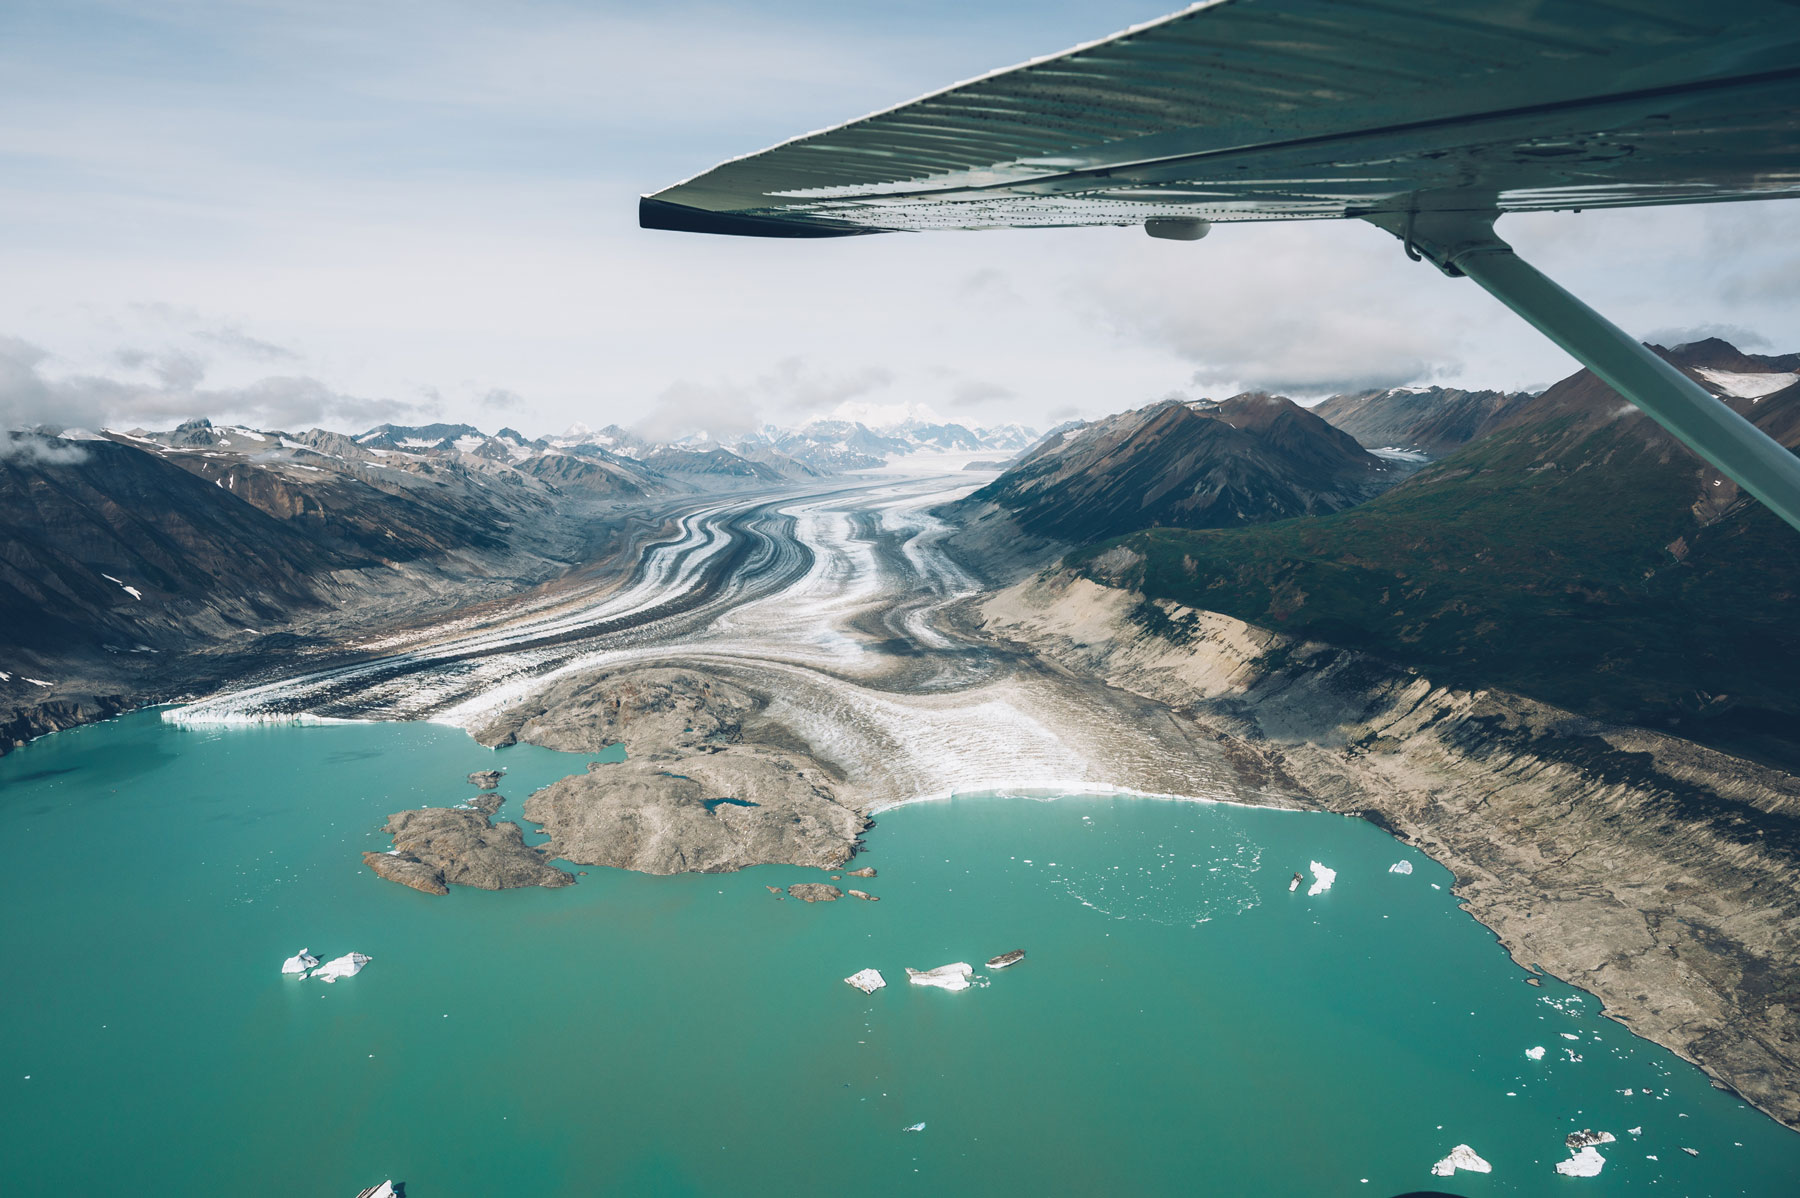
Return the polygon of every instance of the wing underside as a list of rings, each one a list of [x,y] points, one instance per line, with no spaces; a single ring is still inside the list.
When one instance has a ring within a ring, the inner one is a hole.
[[[1581,2],[1566,0],[1492,0],[1477,7],[1404,0],[1214,0],[1092,44],[963,83],[904,105],[738,158],[644,199],[640,217],[645,226],[769,236],[825,236],[878,231],[1135,224],[1170,217],[1218,221],[1337,218],[1416,210],[1514,211],[1625,206],[1800,196],[1800,9],[1785,0]]]

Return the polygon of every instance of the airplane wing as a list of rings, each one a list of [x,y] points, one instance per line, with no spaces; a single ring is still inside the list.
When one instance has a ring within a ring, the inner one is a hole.
[[[1161,216],[1219,221],[1342,217],[1405,209],[1412,195],[1505,211],[1623,206],[1800,195],[1800,10],[1785,0],[1633,0],[1623,3],[1517,0],[1454,4],[1399,0],[1215,0],[1096,42],[954,86],[906,104],[731,161],[643,199],[645,226],[775,236],[812,236],[892,230],[1138,224]]]
[[[1363,218],[1397,235],[1409,255],[1476,280],[1800,530],[1800,460],[1524,262],[1492,230],[1504,212],[1800,197],[1800,0],[1483,0],[1209,0],[1159,20],[727,162],[640,200],[640,223],[647,228],[774,237],[822,237],[897,231],[1140,224],[1155,236],[1194,240],[1219,221]]]

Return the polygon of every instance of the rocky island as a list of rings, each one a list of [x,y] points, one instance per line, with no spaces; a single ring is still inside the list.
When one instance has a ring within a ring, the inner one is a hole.
[[[464,805],[406,810],[390,814],[383,830],[394,837],[394,848],[387,852],[364,852],[362,861],[378,876],[430,894],[447,895],[451,884],[489,890],[527,886],[561,887],[575,883],[574,876],[549,864],[543,849],[525,846],[521,826],[511,822],[493,823],[493,816],[505,800],[496,794],[486,793]]]

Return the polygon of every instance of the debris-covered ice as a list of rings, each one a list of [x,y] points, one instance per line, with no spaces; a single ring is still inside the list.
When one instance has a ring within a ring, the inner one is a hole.
[[[286,975],[304,976],[308,971],[320,965],[318,959],[310,954],[307,948],[302,948],[297,954],[284,961],[281,972]]]
[[[1026,954],[1023,949],[1015,949],[998,955],[987,960],[986,967],[997,970],[1007,968],[1018,963],[1024,959]]]
[[[873,968],[865,968],[844,979],[846,983],[862,991],[866,994],[872,993],[877,989],[885,987],[885,980],[880,972]]]
[[[955,991],[967,989],[971,984],[969,979],[973,972],[972,965],[959,962],[923,971],[908,968],[906,972],[912,985],[929,986]]]
[[[1568,1135],[1565,1140],[1565,1145],[1573,1151],[1585,1147],[1607,1143],[1615,1142],[1616,1138],[1613,1134],[1604,1131],[1596,1132],[1588,1129],[1584,1129]]]
[[[1409,875],[1413,873],[1413,864],[1408,860],[1402,860],[1390,866],[1388,872],[1395,874],[1405,875]]]
[[[1431,1173],[1437,1176],[1451,1176],[1459,1169],[1473,1172],[1488,1173],[1492,1172],[1492,1165],[1477,1154],[1469,1145],[1459,1144],[1444,1158],[1432,1166]]]
[[[1307,893],[1309,897],[1317,895],[1331,888],[1337,875],[1335,870],[1329,868],[1314,860],[1309,866],[1314,880]]]
[[[352,952],[327,962],[310,976],[331,983],[340,978],[355,976],[373,958],[360,953]]]
[[[1565,1176],[1582,1177],[1598,1176],[1604,1166],[1605,1160],[1592,1146],[1580,1148],[1567,1160],[1558,1163],[1555,1167],[1556,1172]]]

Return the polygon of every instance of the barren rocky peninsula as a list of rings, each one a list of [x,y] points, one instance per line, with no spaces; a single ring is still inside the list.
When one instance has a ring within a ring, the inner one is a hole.
[[[766,863],[835,869],[851,857],[868,822],[864,810],[842,799],[828,769],[804,753],[746,740],[745,725],[766,703],[742,688],[690,669],[648,668],[578,674],[498,714],[475,735],[486,744],[501,744],[521,740],[565,751],[595,751],[623,742],[630,757],[626,762],[592,765],[589,772],[566,778],[528,798],[524,813],[551,835],[549,855],[580,864],[612,866],[656,874],[729,871]]]

